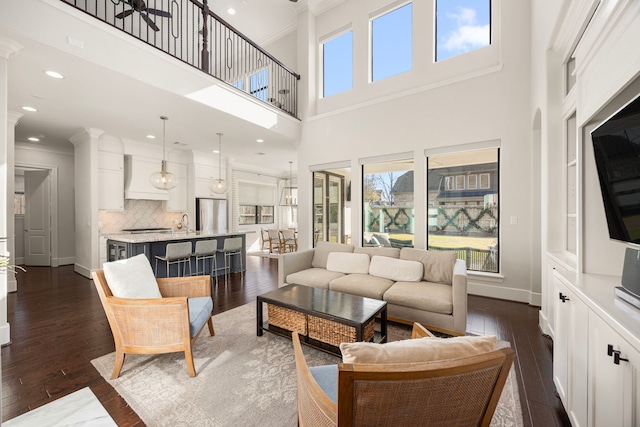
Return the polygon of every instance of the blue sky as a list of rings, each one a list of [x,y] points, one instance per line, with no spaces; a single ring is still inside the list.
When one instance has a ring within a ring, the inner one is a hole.
[[[436,22],[437,33],[436,42],[436,60],[440,61],[488,45],[490,41],[490,0],[435,0],[437,13]],[[372,77],[374,81],[411,70],[412,66],[412,2],[375,19],[373,23],[373,64]],[[353,33],[350,31],[324,43],[324,97],[351,89],[353,85]]]

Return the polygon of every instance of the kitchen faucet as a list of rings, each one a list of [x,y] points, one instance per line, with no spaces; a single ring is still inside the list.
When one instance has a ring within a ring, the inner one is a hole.
[[[192,231],[190,229],[190,219],[188,213],[185,213],[182,215],[181,222],[184,226],[185,224],[185,216],[186,218],[186,231],[188,232]]]

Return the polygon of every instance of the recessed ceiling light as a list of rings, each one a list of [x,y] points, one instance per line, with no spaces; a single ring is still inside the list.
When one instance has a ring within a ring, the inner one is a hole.
[[[146,136],[146,138],[150,139],[154,139],[157,138],[153,135],[150,134]]]
[[[257,139],[256,142],[258,143],[262,143],[265,141],[262,139]]]
[[[34,142],[39,142],[40,140],[39,138],[35,137],[29,137],[28,140]]]
[[[32,112],[36,112],[39,111],[35,108],[30,106],[23,106],[22,109],[26,111]]]
[[[48,76],[57,79],[63,79],[64,77],[63,75],[55,71],[49,70],[48,70],[44,72]]]
[[[227,13],[231,15],[235,15],[236,12],[235,9],[231,8],[230,7],[227,11]]]
[[[212,151],[213,153],[218,154],[220,151],[216,149]]]

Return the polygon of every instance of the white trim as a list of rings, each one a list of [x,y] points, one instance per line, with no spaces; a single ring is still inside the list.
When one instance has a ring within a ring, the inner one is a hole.
[[[10,334],[10,325],[11,324],[7,323],[1,326],[0,327],[0,345],[3,345],[11,343]]]
[[[351,168],[351,161],[340,161],[338,162],[334,162],[321,164],[309,165],[309,171],[314,172],[325,171],[330,169]]]
[[[74,156],[74,147],[68,148],[64,147],[41,145],[36,145],[33,143],[28,142],[16,141],[15,147],[20,149],[34,151],[42,152],[46,152]]]
[[[517,289],[501,286],[496,286],[488,284],[474,283],[468,283],[468,294],[493,298],[527,303],[531,300],[530,291],[525,289]]]
[[[57,267],[58,266],[67,265],[71,265],[75,264],[75,256],[73,257],[68,257],[52,259],[52,265],[55,261]]]
[[[468,143],[456,145],[449,145],[441,147],[428,149],[424,149],[424,156],[426,157],[443,154],[457,153],[461,152],[470,151],[474,151],[486,149],[501,148],[501,140],[497,139],[495,140],[489,140],[485,141]]]
[[[74,264],[74,272],[75,272],[85,277],[90,278],[91,278],[91,274],[92,270],[89,268],[78,264]],[[98,269],[96,269],[92,271],[96,271]]]
[[[402,152],[404,153],[399,153],[377,156],[361,158],[358,160],[358,164],[362,165],[386,162],[400,161],[405,160],[414,160],[414,152]]]

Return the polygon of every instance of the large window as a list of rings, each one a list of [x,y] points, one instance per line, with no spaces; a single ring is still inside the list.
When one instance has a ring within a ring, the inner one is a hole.
[[[491,41],[491,27],[490,23],[491,5],[491,0],[436,0],[436,62],[490,45]]]
[[[412,66],[412,4],[410,3],[378,17],[371,21],[371,50],[372,54],[371,63],[372,70],[371,74],[372,82],[411,70]]]
[[[376,247],[414,247],[414,164],[413,159],[364,164],[362,173],[363,179],[362,187],[363,191],[363,240],[362,245]]]
[[[499,273],[499,250],[498,246],[499,228],[499,148],[480,150],[448,154],[428,156],[428,173],[427,177],[428,199],[428,250],[453,250],[457,252],[458,258],[466,261],[469,270]]]
[[[321,46],[323,70],[323,98],[351,89],[353,81],[353,31],[349,31],[330,40],[324,42]]]

